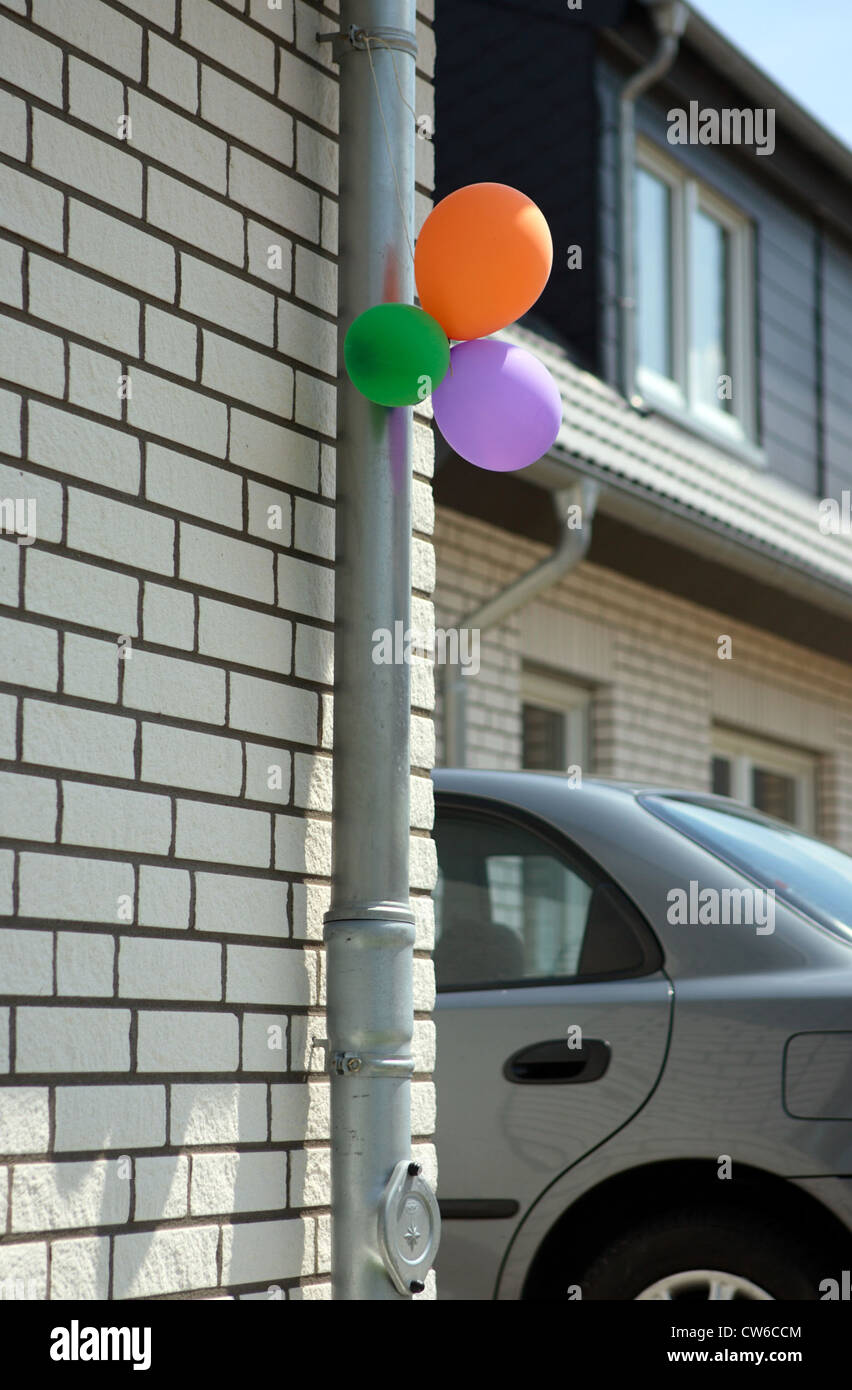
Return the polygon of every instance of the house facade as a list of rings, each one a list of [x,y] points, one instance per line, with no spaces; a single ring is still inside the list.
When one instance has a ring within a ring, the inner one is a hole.
[[[3,0],[0,21],[0,866],[0,1299],[326,1298],[330,1296],[329,1090],[325,1051],[323,917],[330,894],[337,347],[338,67],[317,32],[339,29],[338,5],[269,0]],[[431,1003],[432,684],[423,678],[413,690],[412,896],[418,919],[413,1151],[434,1179]],[[415,606],[424,622],[433,580],[430,425],[415,422]],[[430,118],[434,44],[430,0],[419,3],[418,111]],[[418,140],[419,220],[431,206],[431,146]]]
[[[556,768],[728,793],[850,849],[852,843],[852,413],[846,384],[852,349],[852,154],[688,6],[606,0],[577,8],[534,0],[528,5],[439,0],[436,135],[437,195],[468,182],[491,179],[519,186],[541,206],[554,235],[554,269],[534,311],[507,335],[538,353],[559,381],[565,405],[563,429],[548,458],[517,475],[485,475],[439,447],[436,465],[438,612],[442,625],[481,625],[479,674],[450,673],[442,685],[438,760],[482,767]],[[635,103],[630,196],[634,225],[631,297],[625,294],[625,197],[619,155],[624,87],[660,52],[655,11],[681,10],[676,57]],[[583,535],[573,562],[529,600],[501,605],[497,596],[557,549],[572,525]],[[635,368],[625,387],[625,342],[632,340]]]

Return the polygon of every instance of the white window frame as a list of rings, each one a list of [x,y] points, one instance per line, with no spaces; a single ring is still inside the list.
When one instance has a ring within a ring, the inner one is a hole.
[[[637,361],[637,387],[649,405],[716,440],[753,448],[756,433],[753,238],[752,223],[728,201],[690,174],[642,136],[637,141],[636,166],[667,184],[670,192],[672,216],[671,235],[671,286],[673,379],[668,379]],[[730,411],[712,409],[697,398],[695,354],[691,339],[692,229],[694,212],[702,210],[721,224],[728,235],[727,319],[729,334],[729,372],[733,387]],[[754,462],[762,462],[762,454],[755,450]],[[638,313],[635,326],[638,344]]]
[[[816,778],[818,763],[818,756],[736,731],[716,726],[712,735],[712,756],[724,758],[731,763],[731,797],[752,806],[752,774],[754,765],[793,779],[795,787],[795,826],[809,834],[816,834]]]
[[[562,713],[565,720],[565,746],[570,749],[579,747],[581,754],[578,764],[583,775],[590,774],[591,745],[590,718],[592,690],[556,675],[551,676],[523,665],[521,675],[521,706],[529,704]]]

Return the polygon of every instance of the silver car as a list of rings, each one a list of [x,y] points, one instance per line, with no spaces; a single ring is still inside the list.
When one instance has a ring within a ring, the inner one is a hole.
[[[434,773],[439,880],[436,898],[438,1153],[443,1232],[437,1284],[442,1299],[629,1300],[849,1299],[852,1253],[852,858],[726,798],[543,774],[444,770]]]

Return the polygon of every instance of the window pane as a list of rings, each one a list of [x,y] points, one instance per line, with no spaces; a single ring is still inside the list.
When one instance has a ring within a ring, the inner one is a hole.
[[[522,708],[523,768],[542,771],[562,771],[566,765],[566,715],[562,712],[525,703]]]
[[[692,346],[695,375],[694,389],[696,399],[700,404],[729,411],[733,403],[726,396],[719,398],[719,377],[729,373],[727,293],[728,279],[728,234],[718,222],[699,210],[695,216],[693,229]]]
[[[755,766],[752,770],[752,804],[758,809],[775,818],[795,824],[797,820],[796,809],[796,780],[792,777]]]
[[[764,819],[755,813],[733,807],[722,810],[697,800],[651,796],[643,799],[648,809],[701,843],[794,906],[852,938],[852,858],[826,844]]]
[[[671,312],[671,193],[667,184],[640,168],[637,172],[636,198],[637,326],[639,364],[667,378],[673,378]]]
[[[578,867],[530,830],[506,822],[454,814],[439,806],[435,832],[439,870],[435,898],[436,924],[435,966],[439,988],[473,988],[535,980],[596,976],[624,976],[658,968],[658,951],[632,904],[618,888]]]
[[[578,766],[587,774],[591,774],[593,770],[591,751],[591,704],[587,703],[574,707],[568,714],[566,720],[566,760],[564,766],[568,768]]]
[[[712,790],[714,794],[727,796],[731,796],[732,772],[730,759],[718,756],[714,756],[711,763],[712,775]]]
[[[438,851],[440,891],[436,898],[436,970],[440,987],[557,976],[572,976],[578,973],[593,885],[536,836],[521,827],[462,818],[457,820],[439,816],[435,832]]]

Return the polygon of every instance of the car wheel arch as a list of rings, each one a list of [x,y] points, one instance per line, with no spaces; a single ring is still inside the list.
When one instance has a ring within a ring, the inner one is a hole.
[[[512,1265],[511,1248],[501,1270],[495,1297],[539,1301],[568,1298],[567,1289],[581,1284],[583,1272],[609,1242],[646,1218],[700,1203],[724,1209],[739,1208],[774,1223],[785,1222],[793,1232],[807,1231],[809,1242],[826,1254],[826,1273],[831,1273],[830,1260],[849,1260],[852,1236],[837,1216],[819,1198],[795,1182],[764,1169],[736,1162],[731,1180],[719,1180],[716,1157],[657,1161],[623,1169],[588,1187],[567,1206],[543,1234],[523,1276],[516,1269],[506,1278]]]

